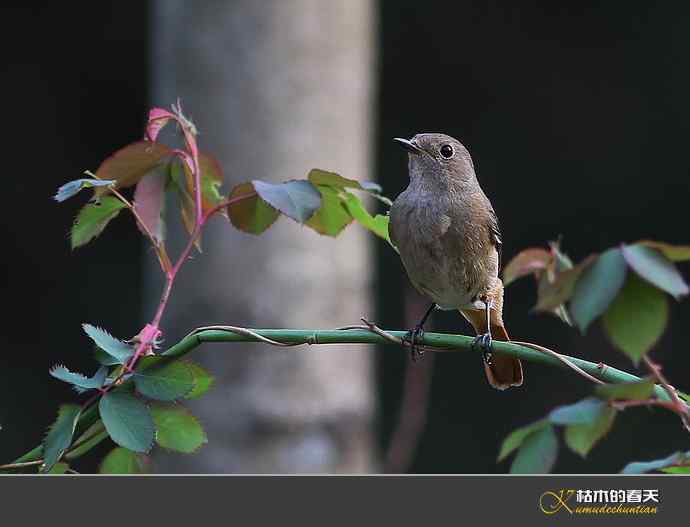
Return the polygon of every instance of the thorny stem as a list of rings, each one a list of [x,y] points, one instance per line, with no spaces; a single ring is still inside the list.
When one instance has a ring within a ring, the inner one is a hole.
[[[671,386],[663,374],[660,366],[652,361],[648,356],[644,356],[643,360],[645,364],[664,389],[672,401],[673,409],[679,416],[686,430],[690,431],[690,411],[687,405],[681,401],[674,387]]]

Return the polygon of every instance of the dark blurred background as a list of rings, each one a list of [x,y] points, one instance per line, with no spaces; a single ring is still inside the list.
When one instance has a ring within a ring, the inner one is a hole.
[[[523,2],[519,9],[506,2],[417,2],[410,0],[382,0],[378,5],[378,64],[375,115],[374,173],[392,198],[406,187],[406,158],[390,139],[423,131],[443,131],[460,139],[472,153],[481,183],[501,219],[505,262],[522,249],[563,236],[562,248],[575,260],[618,243],[646,238],[687,244],[688,159],[690,71],[690,3]],[[98,165],[112,150],[140,137],[149,101],[149,8],[145,2],[41,6],[28,2],[17,8],[2,7],[2,75],[5,185],[0,223],[4,245],[4,302],[0,394],[0,461],[7,462],[37,444],[60,402],[75,399],[68,386],[49,377],[46,370],[58,360],[88,371],[91,366],[78,325],[85,320],[106,322],[115,335],[134,335],[143,322],[141,293],[143,248],[130,220],[114,221],[102,239],[72,254],[66,234],[78,204],[57,205],[50,199],[59,185]],[[525,387],[500,393],[487,387],[478,356],[459,353],[435,356],[428,420],[410,472],[505,473],[509,464],[494,464],[501,440],[515,427],[534,421],[558,404],[573,402],[592,389],[583,379],[562,370],[527,364]],[[562,449],[554,471],[572,473],[618,472],[628,460],[653,459],[689,446],[678,420],[667,412],[636,409],[621,414],[611,432],[585,461]],[[565,353],[635,371],[629,362],[613,352],[596,326],[584,338],[552,317],[529,314],[536,297],[534,282],[525,279],[507,288],[504,318],[512,337],[539,343]],[[409,285],[396,255],[377,240],[376,320],[385,327],[403,327],[402,297]],[[377,354],[377,437],[384,452],[396,422],[407,356],[382,352]],[[669,330],[652,355],[664,365],[670,382],[688,391],[690,304],[673,304]],[[433,328],[443,331],[471,331],[457,315],[443,312],[434,316]],[[82,464],[84,471],[94,468],[106,445]]]

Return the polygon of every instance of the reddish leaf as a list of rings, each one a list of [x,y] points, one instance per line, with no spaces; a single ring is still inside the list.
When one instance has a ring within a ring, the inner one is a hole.
[[[175,120],[177,119],[175,115],[169,111],[161,108],[152,108],[149,113],[147,126],[146,129],[146,138],[150,141],[156,141],[158,135],[161,129],[167,125],[170,120]]]
[[[228,217],[233,225],[238,229],[248,233],[258,235],[265,231],[276,221],[281,213],[275,209],[259,197],[252,182],[247,182],[233,187],[229,197],[230,203],[227,208]]]
[[[539,284],[538,293],[538,302],[534,309],[537,311],[551,311],[566,302],[571,296],[578,279],[583,271],[595,260],[596,255],[590,255],[576,266],[559,273],[558,273],[553,281],[549,279],[542,279]]]
[[[515,256],[505,267],[503,273],[503,280],[505,287],[517,279],[545,269],[552,258],[552,254],[548,250],[540,248],[528,248]]]
[[[117,151],[100,165],[96,173],[97,178],[104,180],[115,180],[117,188],[123,188],[132,186],[139,182],[144,176],[152,170],[165,158],[171,155],[172,150],[163,144],[146,141],[141,141],[129,145]],[[100,187],[95,189],[96,197],[109,193],[107,188]]]
[[[169,173],[169,165],[167,165],[157,167],[137,184],[134,196],[134,208],[141,219],[151,233],[158,242],[164,240],[164,225],[162,217],[165,193],[165,187]],[[145,233],[144,229],[138,224],[139,228]]]

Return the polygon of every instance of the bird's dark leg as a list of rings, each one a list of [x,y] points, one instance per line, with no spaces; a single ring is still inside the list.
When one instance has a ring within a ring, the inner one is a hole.
[[[476,336],[473,343],[473,346],[479,347],[482,352],[483,358],[487,364],[491,364],[491,349],[492,341],[490,319],[491,302],[485,299],[486,327],[488,332]]]
[[[424,331],[423,326],[433,311],[434,311],[439,307],[434,303],[432,303],[418,324],[413,329],[409,331],[403,336],[402,340],[410,343],[410,352],[412,360],[415,362],[423,357],[423,351],[417,348],[416,341],[422,338]]]

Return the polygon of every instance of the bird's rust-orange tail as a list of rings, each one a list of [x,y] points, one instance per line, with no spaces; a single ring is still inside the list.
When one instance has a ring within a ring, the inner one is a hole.
[[[483,363],[489,384],[498,390],[504,390],[513,386],[520,386],[523,382],[523,373],[520,360],[510,356],[493,354],[489,363]],[[491,335],[494,340],[505,341],[510,340],[502,319],[503,285],[499,278],[491,296],[492,306],[490,313],[490,327]],[[484,310],[461,310],[461,314],[471,323],[478,335],[488,333],[486,314]]]

